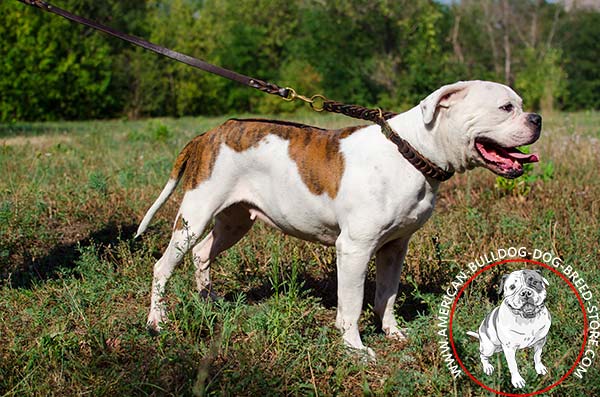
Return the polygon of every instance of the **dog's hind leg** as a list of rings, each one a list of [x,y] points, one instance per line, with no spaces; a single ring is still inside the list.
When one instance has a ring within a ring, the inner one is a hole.
[[[490,360],[489,360],[491,356],[486,355],[482,353],[480,353],[480,362],[481,360],[483,370],[486,375],[490,375],[492,374],[494,370],[494,366],[490,363]]]
[[[495,353],[500,350],[493,344],[488,335],[488,331],[485,327],[486,322],[485,319],[481,325],[480,325],[478,333],[478,337],[480,342],[479,353],[480,351],[480,361],[481,361],[483,370],[486,375],[491,375],[494,371],[494,366],[491,364],[490,359],[493,355]]]
[[[403,262],[407,252],[410,236],[405,238],[392,241],[386,244],[376,252],[376,290],[374,310],[381,320],[382,328],[388,338],[399,340],[407,339],[399,328],[394,313],[394,305],[397,294]]]
[[[195,276],[198,292],[205,297],[214,297],[211,290],[210,271],[211,262],[222,252],[228,249],[237,243],[250,229],[254,222],[251,218],[248,209],[242,204],[235,204],[220,212],[215,218],[215,224],[213,230],[199,243],[193,249],[193,258],[196,269]]]
[[[214,206],[206,202],[199,208],[193,205],[192,197],[184,197],[169,244],[162,256],[156,263],[154,267],[151,296],[151,304],[150,311],[148,316],[147,325],[151,332],[160,332],[160,324],[166,320],[165,309],[163,301],[165,286],[175,267],[182,259],[187,252],[194,246],[214,214]]]

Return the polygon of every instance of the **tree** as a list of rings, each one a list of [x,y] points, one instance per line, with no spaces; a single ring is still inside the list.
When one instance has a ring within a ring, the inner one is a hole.
[[[462,0],[449,6],[428,0],[225,0],[216,1],[190,0],[94,1],[57,0],[58,6],[165,46],[241,73],[285,86],[290,86],[307,95],[321,93],[332,99],[398,110],[412,106],[441,84],[467,79],[488,79],[508,83],[520,91],[528,106],[548,110],[557,105],[570,109],[600,107],[600,80],[597,62],[600,14],[592,11],[564,11],[562,5],[541,0]],[[301,105],[288,103],[213,75],[205,73],[17,2],[0,2],[0,120],[43,120],[126,116],[133,117],[259,112],[263,113],[292,111]]]
[[[0,117],[1,121],[22,120],[48,120],[62,118],[90,118],[101,117],[118,112],[122,104],[112,89],[114,58],[113,45],[105,36],[91,33],[89,29],[16,2],[1,2],[0,7],[0,94]],[[68,0],[64,6],[83,15],[94,15],[97,20],[107,20],[112,15],[121,15],[112,21],[118,25],[127,15],[114,12],[121,10],[120,2],[113,0],[104,2]]]
[[[568,77],[566,84],[567,94],[561,105],[568,110],[585,109],[600,109],[600,67],[598,66],[600,49],[600,13],[588,10],[576,10],[571,12],[561,21],[556,35],[564,57],[565,70]]]
[[[454,4],[453,9],[455,30],[452,35],[454,58],[458,63],[465,65],[471,78],[480,78],[501,81],[522,91],[527,106],[549,110],[553,107],[556,99],[560,99],[565,93],[565,75],[562,53],[555,42],[557,25],[563,14],[561,5],[548,3],[542,0],[529,0],[525,1],[509,0],[477,1],[473,0],[464,0],[459,4]]]

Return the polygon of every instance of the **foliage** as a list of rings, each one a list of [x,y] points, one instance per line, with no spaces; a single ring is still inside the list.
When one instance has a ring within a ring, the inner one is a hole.
[[[600,107],[599,81],[597,64],[599,13],[590,11],[563,12],[558,3],[510,0],[486,2],[467,0],[449,6],[426,0],[354,0],[350,1],[284,0],[216,1],[184,0],[124,2],[113,0],[103,2],[62,0],[58,6],[152,41],[230,69],[284,86],[292,86],[305,95],[320,93],[337,100],[398,110],[412,106],[435,88],[445,83],[468,79],[490,79],[513,84],[525,98],[527,106],[546,110],[556,106],[571,109]],[[295,111],[300,105],[286,103],[229,81],[191,68],[14,1],[3,1],[0,5],[0,121],[75,119],[118,117],[208,115],[242,112],[276,113]],[[508,5],[509,19],[503,20],[503,3]]]
[[[3,1],[0,5],[0,96],[0,120],[7,121],[29,119],[45,120],[63,118],[67,119],[104,117],[118,111],[124,105],[111,86],[114,80],[114,60],[113,53],[116,47],[108,42],[105,36],[95,34],[81,26],[75,26],[64,19],[52,16],[13,1]],[[68,0],[63,6],[84,15],[95,15],[98,20],[107,20],[109,16],[116,15],[110,22],[116,26],[127,27],[126,18],[138,10],[139,5],[133,4],[124,9],[119,1],[96,2],[92,0],[80,1]]]
[[[567,86],[568,96],[562,104],[563,108],[571,110],[580,109],[600,109],[600,68],[598,62],[600,51],[600,12],[585,10],[575,11],[564,20],[559,30],[559,34],[564,55],[564,68],[568,77],[566,82]]]
[[[530,193],[536,182],[548,182],[554,177],[554,163],[551,161],[546,161],[536,166],[531,163],[523,164],[524,173],[521,177],[514,179],[508,179],[500,176],[496,177],[495,187],[501,194],[510,194],[522,197],[526,196]],[[529,147],[522,147],[521,150],[524,153],[529,153]],[[541,169],[541,171],[534,172],[534,168]]]
[[[540,110],[544,113],[554,110],[554,101],[562,99],[566,93],[566,74],[560,64],[562,53],[560,50],[551,49],[541,54],[531,48],[525,50],[523,68],[517,77],[515,83],[515,88],[522,93],[524,104],[530,108],[536,110]]]

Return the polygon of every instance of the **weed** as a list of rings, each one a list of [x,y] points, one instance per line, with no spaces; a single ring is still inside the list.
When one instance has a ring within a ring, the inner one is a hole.
[[[498,176],[496,179],[495,186],[497,190],[503,194],[509,194],[517,196],[527,196],[537,181],[541,183],[550,181],[554,176],[554,163],[550,160],[534,166],[534,164],[530,163],[523,165],[524,173],[520,178],[514,179],[509,179]],[[529,153],[530,151],[529,147],[520,147],[521,151],[524,153]],[[533,171],[536,169],[541,169],[540,171]]]
[[[93,190],[101,194],[102,195],[106,195],[108,191],[108,179],[103,173],[98,171],[93,171],[95,172],[90,173],[88,180],[88,187]]]
[[[173,135],[172,131],[165,125],[161,123],[158,123],[150,127],[150,135],[153,140],[158,142],[162,142],[166,141],[172,137]]]

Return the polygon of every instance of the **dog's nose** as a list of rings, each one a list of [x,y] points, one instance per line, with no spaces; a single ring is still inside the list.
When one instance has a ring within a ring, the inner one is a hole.
[[[541,128],[542,124],[542,117],[538,114],[534,113],[530,113],[527,118],[528,122],[529,122],[538,128]]]
[[[532,291],[530,290],[524,290],[520,292],[520,296],[526,298],[528,298],[532,296]]]

